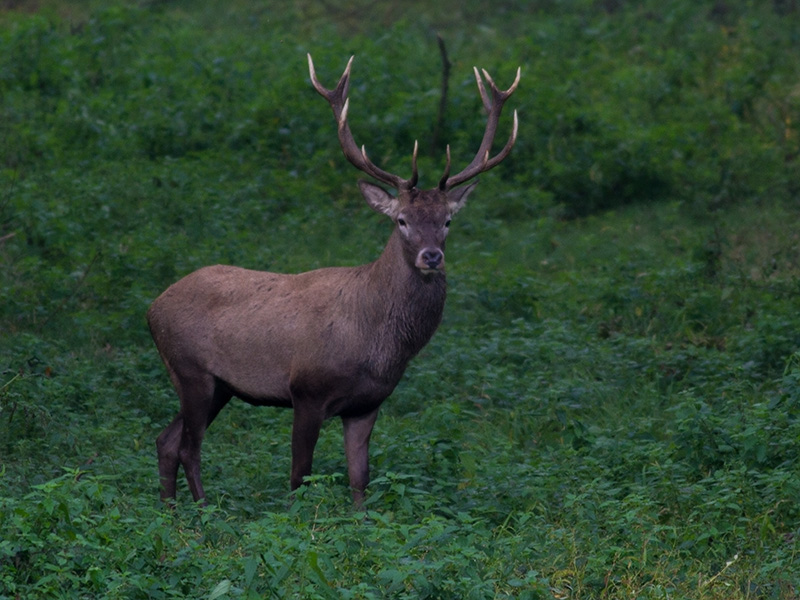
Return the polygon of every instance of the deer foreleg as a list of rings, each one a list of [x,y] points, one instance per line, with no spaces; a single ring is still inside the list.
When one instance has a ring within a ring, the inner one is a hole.
[[[303,484],[304,478],[311,474],[313,458],[313,454],[319,435],[323,419],[321,413],[313,408],[305,409],[296,405],[294,411],[292,435],[292,462],[290,483],[291,490],[295,490]]]
[[[355,505],[361,507],[365,498],[365,490],[369,482],[369,442],[372,430],[378,415],[378,408],[372,412],[356,417],[342,417],[344,436],[345,453],[347,460],[349,479]]]

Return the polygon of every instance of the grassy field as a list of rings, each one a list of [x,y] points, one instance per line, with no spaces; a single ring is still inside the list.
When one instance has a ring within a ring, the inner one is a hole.
[[[488,15],[484,2],[358,2],[352,10],[319,3],[72,2],[6,3],[0,11],[0,598],[502,598],[791,599],[800,595],[800,234],[796,225],[800,206],[800,8],[796,2],[573,1],[499,2]],[[314,475],[294,500],[288,494],[291,412],[231,402],[210,429],[204,445],[204,481],[212,506],[200,511],[181,481],[176,511],[159,504],[154,439],[177,411],[177,399],[147,331],[144,313],[161,290],[195,268],[219,262],[286,273],[375,260],[391,231],[389,222],[366,207],[355,184],[359,175],[341,155],[330,110],[308,82],[304,54],[312,52],[321,82],[332,85],[354,53],[350,119],[356,137],[387,170],[406,173],[414,138],[420,141],[421,186],[435,186],[450,143],[456,168],[472,159],[485,125],[470,67],[483,66],[504,87],[521,65],[523,80],[508,107],[520,109],[520,139],[510,158],[486,176],[453,222],[448,248],[448,303],[441,328],[384,405],[372,438],[372,480],[364,512],[351,506],[339,422],[326,424],[315,455]],[[452,66],[446,112],[438,123],[442,67],[435,33],[442,34]]]

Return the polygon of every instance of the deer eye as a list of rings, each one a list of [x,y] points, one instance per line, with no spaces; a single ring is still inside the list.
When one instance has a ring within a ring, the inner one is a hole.
[[[402,218],[398,218],[397,222],[399,226],[404,227],[406,227],[407,226],[406,221]]]
[[[445,223],[445,228],[449,228],[451,221],[449,218]]]

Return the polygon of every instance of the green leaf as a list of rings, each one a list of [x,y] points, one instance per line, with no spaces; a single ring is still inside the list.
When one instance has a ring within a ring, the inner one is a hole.
[[[216,600],[219,598],[221,598],[230,592],[232,586],[232,582],[228,579],[224,579],[218,583],[208,596],[208,600]]]

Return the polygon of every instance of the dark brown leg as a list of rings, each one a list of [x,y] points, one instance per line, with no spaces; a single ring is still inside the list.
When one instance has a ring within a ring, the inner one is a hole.
[[[162,501],[168,502],[174,500],[176,496],[176,482],[179,459],[178,455],[183,425],[183,417],[179,414],[164,430],[158,437],[156,441],[160,483],[160,494]]]
[[[378,415],[378,408],[372,412],[358,417],[343,417],[344,444],[347,461],[350,485],[352,491],[354,503],[359,507],[363,504],[365,497],[365,490],[369,482],[369,442],[372,430]]]
[[[296,405],[294,411],[292,438],[292,462],[290,483],[291,489],[295,490],[303,484],[303,479],[311,473],[314,449],[318,439],[322,423],[322,417],[319,411],[313,408],[307,409]]]
[[[192,376],[182,375],[172,372],[172,378],[181,401],[181,412],[157,439],[162,500],[170,501],[176,497],[176,481],[178,465],[183,465],[189,487],[195,502],[202,501],[206,497],[201,483],[200,468],[200,451],[206,429],[231,397],[227,390],[218,389],[214,376],[202,373]]]

